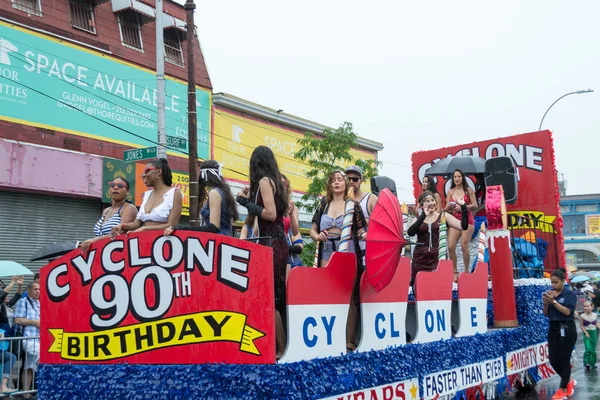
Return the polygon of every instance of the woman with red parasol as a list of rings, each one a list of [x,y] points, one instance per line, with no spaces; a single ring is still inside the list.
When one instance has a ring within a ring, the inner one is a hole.
[[[433,271],[437,266],[439,257],[440,237],[440,228],[443,218],[449,227],[460,231],[468,229],[468,212],[463,198],[457,198],[455,202],[459,205],[461,212],[461,220],[456,219],[453,215],[443,212],[437,211],[437,203],[433,193],[425,190],[419,197],[418,202],[423,211],[407,232],[409,236],[417,235],[417,245],[414,251],[412,261],[412,270],[411,285],[413,284],[417,273],[420,271]]]

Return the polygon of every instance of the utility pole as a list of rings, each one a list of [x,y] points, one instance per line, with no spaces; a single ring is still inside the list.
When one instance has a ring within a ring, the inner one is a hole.
[[[157,88],[157,113],[158,135],[158,139],[157,154],[158,158],[166,158],[167,139],[166,135],[165,118],[165,87],[164,64],[165,61],[164,46],[163,13],[163,0],[156,0],[156,66]]]
[[[190,201],[189,214],[189,221],[190,225],[195,226],[199,224],[199,207],[198,200],[199,192],[197,168],[198,159],[197,126],[195,70],[195,36],[194,11],[196,7],[193,0],[186,0],[184,7],[186,11],[187,52],[188,92],[188,143],[189,155],[188,159],[189,165],[189,197]]]

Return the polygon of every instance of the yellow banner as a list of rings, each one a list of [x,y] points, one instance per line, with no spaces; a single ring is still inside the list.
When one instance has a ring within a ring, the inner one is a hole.
[[[214,122],[214,159],[223,164],[223,174],[225,178],[248,182],[249,160],[254,149],[261,145],[269,146],[276,156],[280,171],[288,177],[294,191],[306,191],[311,181],[306,175],[310,168],[306,163],[295,159],[294,155],[300,148],[297,142],[303,137],[303,132],[299,132],[263,122],[219,109],[215,109]],[[364,150],[353,149],[349,152],[354,158],[375,160],[375,154]],[[350,164],[344,162],[343,166]]]
[[[587,215],[586,218],[587,222],[586,220],[587,235],[600,235],[600,215]]]
[[[546,216],[542,211],[511,211],[507,213],[508,215],[508,223],[509,229],[536,229],[542,232],[551,233],[557,233],[553,224],[557,216]]]
[[[182,192],[183,198],[182,211],[182,215],[187,216],[189,215],[189,173],[184,173],[172,172],[173,181],[172,186],[178,188]]]
[[[174,346],[224,341],[240,343],[240,351],[257,355],[261,354],[253,341],[266,335],[246,324],[246,315],[240,313],[224,311],[211,311],[179,316],[156,321],[126,326],[103,331],[78,333],[74,332],[66,332],[62,329],[48,329],[55,339],[48,352],[60,353],[63,359],[79,361],[106,361],[125,357],[148,351]]]

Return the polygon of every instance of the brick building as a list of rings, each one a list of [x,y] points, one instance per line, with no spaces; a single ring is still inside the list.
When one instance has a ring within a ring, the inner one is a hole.
[[[13,228],[0,235],[0,259],[15,260],[36,269],[44,262],[28,263],[29,257],[42,245],[52,241],[85,239],[91,235],[91,228],[101,213],[103,192],[103,168],[110,159],[122,160],[124,149],[152,146],[156,141],[156,55],[155,26],[156,14],[153,2],[133,0],[0,0],[0,154],[0,220],[3,226],[10,224]],[[167,119],[167,136],[187,138],[187,51],[185,13],[183,6],[168,0],[164,3],[163,23],[164,27]],[[212,86],[198,41],[195,45],[200,157],[208,157],[209,151]],[[183,150],[171,152],[169,160],[173,170],[187,171],[187,159]]]

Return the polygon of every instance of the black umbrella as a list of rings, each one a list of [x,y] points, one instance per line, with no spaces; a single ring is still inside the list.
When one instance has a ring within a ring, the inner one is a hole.
[[[54,259],[66,254],[75,249],[79,246],[79,242],[73,241],[64,241],[66,242],[55,243],[49,244],[41,248],[34,254],[30,260],[31,261],[45,260]]]
[[[457,169],[462,171],[466,175],[471,175],[480,174],[485,172],[485,159],[475,156],[456,156],[443,159],[436,163],[425,172],[425,176],[445,176],[450,175]]]

